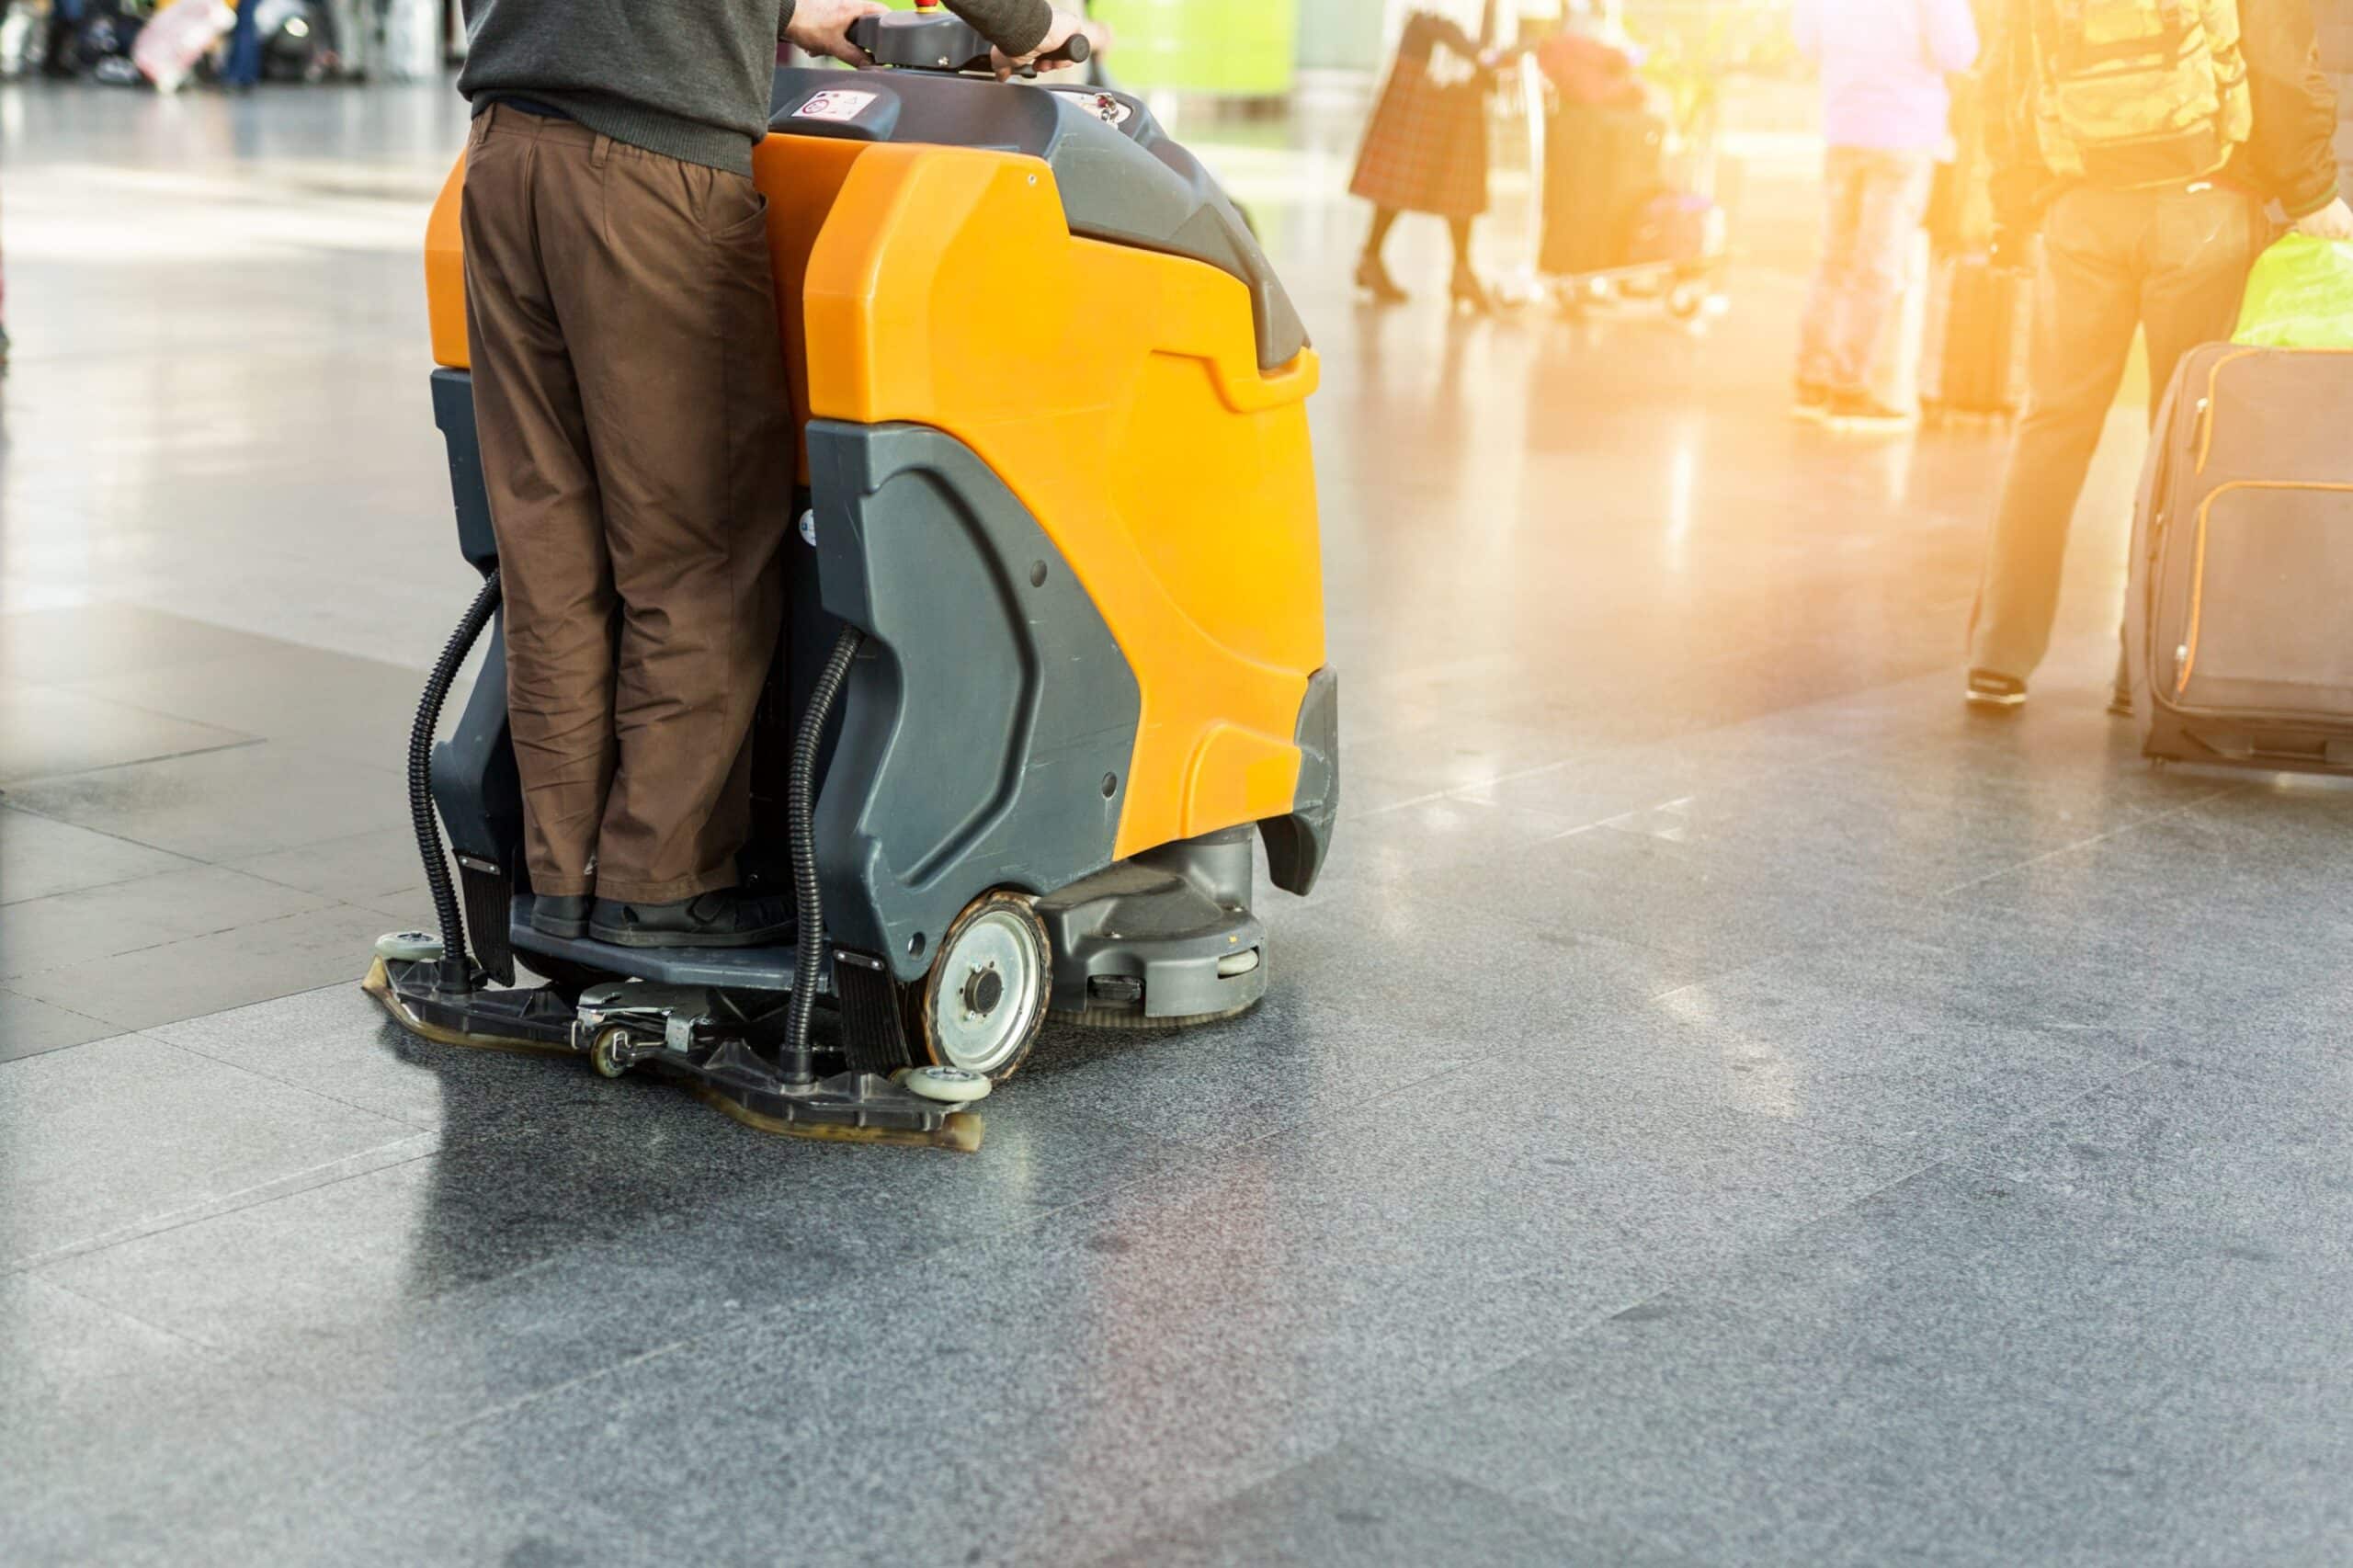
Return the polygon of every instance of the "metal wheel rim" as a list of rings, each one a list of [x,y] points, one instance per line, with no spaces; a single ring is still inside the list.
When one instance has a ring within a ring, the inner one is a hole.
[[[1043,1001],[1046,975],[1033,931],[1018,915],[1006,909],[990,909],[971,921],[937,961],[930,1020],[939,1062],[985,1075],[999,1069],[1017,1052]],[[967,983],[984,969],[993,967],[1003,984],[1003,995],[990,1011],[977,1017],[967,1007],[964,994]]]

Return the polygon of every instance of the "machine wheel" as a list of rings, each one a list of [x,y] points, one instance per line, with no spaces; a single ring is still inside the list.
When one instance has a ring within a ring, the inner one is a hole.
[[[610,1025],[597,1032],[593,1039],[589,1053],[589,1064],[597,1074],[608,1080],[621,1078],[630,1068],[617,1057],[617,1049],[628,1043],[630,1038],[626,1028],[619,1025]]]
[[[444,944],[438,935],[419,930],[387,934],[375,940],[376,957],[391,961],[437,962],[444,956]]]
[[[982,1074],[953,1067],[926,1066],[905,1070],[894,1076],[910,1093],[938,1103],[966,1105],[985,1097],[993,1086],[990,1079]]]
[[[1704,284],[1694,280],[1683,280],[1675,284],[1667,294],[1665,307],[1669,315],[1678,322],[1688,323],[1698,319],[1704,310],[1708,300],[1708,291]]]
[[[1029,1055],[1041,1031],[1051,994],[1051,952],[1046,928],[1028,896],[998,890],[981,897],[958,916],[939,944],[938,959],[912,999],[909,1038],[918,1065],[955,1068],[1000,1083],[1012,1076]]]

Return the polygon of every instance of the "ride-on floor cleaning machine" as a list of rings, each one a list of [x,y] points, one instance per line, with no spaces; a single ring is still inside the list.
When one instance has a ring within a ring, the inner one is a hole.
[[[1328,850],[1337,797],[1337,693],[1324,653],[1319,542],[1306,406],[1319,370],[1300,319],[1234,204],[1138,100],[1115,93],[984,79],[988,46],[961,21],[933,10],[870,18],[858,40],[884,70],[779,70],[773,131],[756,152],[801,450],[792,612],[754,734],[756,838],[743,858],[748,885],[789,886],[800,915],[792,948],[733,951],[627,949],[534,932],[500,636],[497,555],[473,431],[459,221],[462,161],[440,196],[426,244],[437,420],[448,445],[461,550],[485,584],[431,674],[410,740],[409,795],[440,931],[385,937],[365,983],[406,1029],[439,1042],[582,1053],[608,1078],[643,1064],[684,1079],[740,1120],[809,1136],[976,1147],[980,1125],[960,1108],[1016,1072],[1051,1013],[1094,1027],[1167,1026],[1233,1016],[1266,992],[1266,930],[1251,911],[1256,830],[1278,887],[1306,894]],[[485,659],[449,740],[434,744],[455,675],[486,631]],[[517,985],[517,961],[551,984]]]

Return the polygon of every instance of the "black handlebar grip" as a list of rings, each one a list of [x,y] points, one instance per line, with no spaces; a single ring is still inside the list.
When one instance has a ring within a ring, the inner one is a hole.
[[[1085,34],[1074,33],[1060,49],[1039,56],[1022,67],[1021,74],[1025,78],[1033,78],[1038,75],[1040,67],[1052,67],[1066,64],[1083,64],[1092,57],[1091,42]]]

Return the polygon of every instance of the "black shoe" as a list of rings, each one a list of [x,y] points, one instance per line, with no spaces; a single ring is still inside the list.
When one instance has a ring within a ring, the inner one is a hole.
[[[1983,710],[2007,711],[2022,707],[2027,699],[2027,687],[2023,681],[1985,671],[1973,670],[1970,673],[1965,695],[1970,705]]]
[[[599,941],[630,948],[745,948],[778,944],[791,937],[795,924],[790,905],[782,899],[752,897],[737,890],[725,890],[667,903],[635,903],[598,898],[589,927],[590,936]]]
[[[530,921],[531,927],[540,934],[559,939],[578,940],[587,934],[592,898],[586,895],[546,896],[535,897]]]
[[[1409,296],[1388,272],[1382,260],[1377,256],[1367,254],[1361,257],[1356,274],[1357,286],[1367,291],[1375,304],[1391,305],[1405,302]]]

